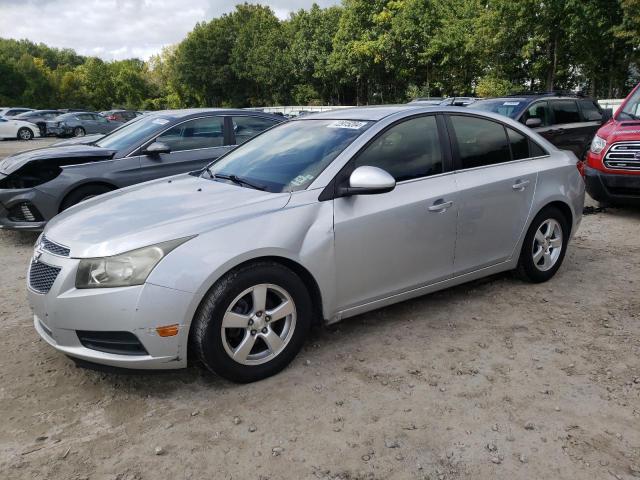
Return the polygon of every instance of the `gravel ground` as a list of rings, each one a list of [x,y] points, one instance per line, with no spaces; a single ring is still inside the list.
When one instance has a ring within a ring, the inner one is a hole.
[[[632,479],[640,475],[640,210],[613,209],[586,216],[557,276],[546,284],[528,285],[505,273],[344,321],[332,329],[316,329],[298,358],[282,374],[252,385],[235,385],[219,379],[196,365],[180,372],[149,375],[114,375],[80,369],[37,338],[25,297],[25,274],[35,234],[0,232],[0,323],[6,330],[0,341],[0,402],[0,479],[278,479],[282,478],[399,479]]]
[[[55,137],[46,137],[44,138],[37,138],[29,141],[9,140],[0,140],[0,159],[17,152],[49,146],[53,143],[62,140]]]

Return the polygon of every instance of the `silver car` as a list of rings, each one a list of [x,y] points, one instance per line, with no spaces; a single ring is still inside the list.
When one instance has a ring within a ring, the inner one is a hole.
[[[186,367],[188,355],[201,360],[211,370],[236,382],[256,381],[278,372],[294,358],[314,322],[331,323],[397,302],[499,272],[516,269],[531,282],[548,281],[560,267],[570,239],[580,224],[585,188],[572,153],[559,150],[523,125],[498,115],[454,107],[393,106],[331,111],[284,123],[262,133],[216,161],[201,173],[179,175],[138,185],[83,202],[52,219],[39,239],[28,272],[28,288],[36,330],[47,343],[80,362],[138,369],[166,369]]]

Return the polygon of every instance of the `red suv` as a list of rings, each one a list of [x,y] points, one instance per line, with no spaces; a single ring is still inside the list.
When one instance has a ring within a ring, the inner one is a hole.
[[[585,173],[586,188],[590,196],[601,203],[615,205],[627,204],[640,205],[640,83],[633,90],[618,109],[613,117],[598,130],[592,142],[586,158]]]

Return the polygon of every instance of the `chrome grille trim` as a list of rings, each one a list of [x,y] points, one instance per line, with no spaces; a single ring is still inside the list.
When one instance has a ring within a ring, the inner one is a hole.
[[[640,141],[628,141],[624,142],[614,143],[607,152],[604,159],[604,165],[608,168],[620,170],[640,170]]]
[[[70,249],[64,246],[58,244],[49,240],[43,236],[41,242],[42,249],[47,251],[55,255],[66,257],[70,256]]]
[[[61,269],[62,268],[53,266],[37,261],[31,263],[29,270],[29,287],[34,291],[41,294],[45,294],[49,292],[57,277]]]

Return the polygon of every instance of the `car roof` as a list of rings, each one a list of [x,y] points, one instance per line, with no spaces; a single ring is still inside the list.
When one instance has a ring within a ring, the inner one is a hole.
[[[150,112],[147,115],[163,116],[173,118],[186,118],[190,116],[197,116],[198,114],[209,113],[225,115],[256,115],[278,119],[282,122],[283,117],[269,113],[260,111],[241,109],[211,108],[187,108],[189,109],[165,110]]]
[[[306,115],[300,118],[299,121],[310,120],[326,119],[337,120],[351,120],[378,121],[390,115],[400,112],[413,109],[428,109],[431,111],[438,106],[428,107],[418,104],[402,104],[398,105],[391,105],[373,106],[338,109]]]

